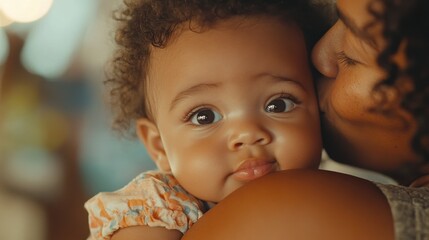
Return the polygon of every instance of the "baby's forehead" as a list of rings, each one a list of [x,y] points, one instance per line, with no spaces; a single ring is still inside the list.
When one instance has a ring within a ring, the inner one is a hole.
[[[309,71],[306,47],[302,31],[295,25],[272,17],[232,18],[219,23],[210,28],[206,28],[201,31],[195,31],[184,24],[183,30],[174,34],[174,36],[164,48],[152,48],[148,80],[151,91],[159,93],[171,90],[171,85],[184,84],[188,81],[205,81],[205,83],[211,83],[229,78],[243,80],[255,78],[256,75],[270,75],[302,81],[304,86],[310,86],[308,76],[300,77],[301,73]],[[252,82],[244,82],[248,84]]]
[[[222,18],[214,19],[208,22],[197,18],[189,20],[179,23],[172,28],[172,33],[164,37],[165,44],[161,46],[156,45],[152,44],[149,48],[156,49],[162,49],[169,45],[173,44],[179,38],[184,38],[190,34],[202,34],[211,31],[235,31],[242,28],[250,28],[257,24],[269,22],[278,22],[288,26],[292,25],[300,29],[300,26],[297,21],[296,21],[290,17],[280,16],[272,16],[264,14],[256,14],[252,15],[239,15]]]
[[[305,58],[308,58],[308,51],[307,51],[303,34],[299,26],[292,22],[286,22],[276,17],[257,16],[255,17],[237,17],[219,20],[216,24],[208,26],[194,26],[190,23],[185,23],[172,34],[166,45],[161,47],[151,46],[150,51],[150,57],[148,71],[154,70],[153,66],[157,64],[163,64],[165,70],[177,64],[168,60],[173,58],[180,59],[185,59],[200,52],[204,52],[207,57],[201,57],[201,61],[208,61],[213,57],[210,53],[224,51],[226,57],[232,50],[242,55],[254,57],[251,53],[260,53],[265,50],[259,46],[273,45],[280,46],[296,45],[298,42],[301,49],[300,55]],[[280,49],[294,54],[293,49]],[[274,55],[279,55],[271,49],[266,48]],[[230,52],[224,50],[230,48]],[[247,48],[246,45],[253,46]]]

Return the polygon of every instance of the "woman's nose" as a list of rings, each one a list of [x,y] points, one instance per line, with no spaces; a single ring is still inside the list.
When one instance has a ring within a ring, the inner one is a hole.
[[[331,78],[335,78],[337,74],[338,70],[337,59],[337,52],[341,43],[341,39],[343,31],[341,23],[337,21],[325,34],[317,43],[314,47],[312,53],[312,60],[315,67],[320,73],[326,77]]]
[[[272,140],[271,133],[267,130],[266,126],[261,126],[263,125],[252,121],[248,121],[244,122],[235,122],[235,126],[231,126],[230,131],[231,129],[230,135],[228,141],[228,148],[233,151],[242,149],[243,148],[253,146],[263,146],[269,144]]]

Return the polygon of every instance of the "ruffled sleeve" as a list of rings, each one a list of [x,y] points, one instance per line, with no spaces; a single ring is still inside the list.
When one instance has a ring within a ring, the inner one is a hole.
[[[89,226],[91,235],[89,239],[97,240],[102,239],[110,239],[113,233],[119,229],[132,226],[146,225],[156,227],[164,227],[168,229],[175,229],[185,233],[203,214],[203,203],[188,193],[180,186],[175,178],[171,175],[153,171],[141,174],[123,188],[115,192],[106,192],[98,194],[85,203],[85,207],[89,215]]]

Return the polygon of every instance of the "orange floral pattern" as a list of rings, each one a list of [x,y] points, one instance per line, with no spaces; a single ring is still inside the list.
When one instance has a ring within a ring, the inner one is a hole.
[[[89,220],[90,236],[88,240],[102,240],[110,239],[113,233],[119,229],[134,226],[144,225],[156,227],[164,227],[168,229],[175,229],[184,233],[203,215],[204,209],[204,202],[197,199],[185,191],[171,174],[162,173],[158,171],[151,171],[142,173],[120,190],[113,192],[103,192],[96,195],[85,203],[85,207],[89,215]]]

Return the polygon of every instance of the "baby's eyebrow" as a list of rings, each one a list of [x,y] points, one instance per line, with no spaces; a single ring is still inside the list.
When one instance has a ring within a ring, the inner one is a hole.
[[[201,92],[201,91],[216,88],[218,88],[220,84],[216,83],[212,83],[208,84],[209,83],[204,83],[202,84],[198,84],[190,87],[184,90],[179,92],[172,101],[170,105],[170,111],[180,102],[184,99],[189,97],[196,93]]]
[[[278,82],[287,82],[293,84],[297,86],[306,92],[307,92],[307,90],[305,86],[302,82],[298,80],[294,80],[293,78],[286,77],[278,75],[266,74],[273,78],[273,81]]]

